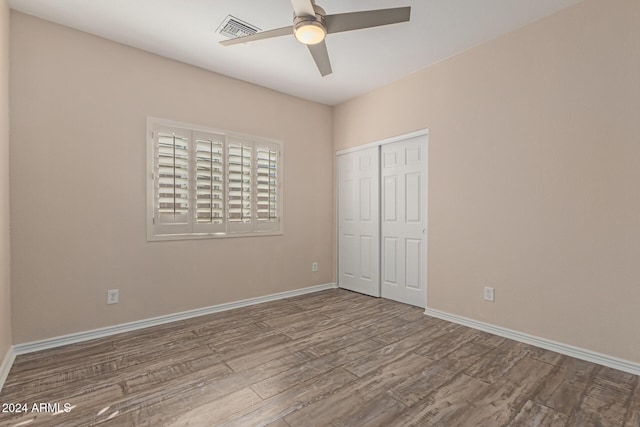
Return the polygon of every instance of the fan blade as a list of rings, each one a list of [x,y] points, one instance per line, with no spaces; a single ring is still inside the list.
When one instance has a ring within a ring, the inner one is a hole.
[[[254,34],[247,36],[234,38],[232,39],[221,41],[220,44],[227,46],[265,39],[278,37],[293,34],[293,26],[290,26],[272,30],[264,31]]]
[[[410,15],[411,7],[395,8],[355,12],[329,15],[325,16],[325,21],[328,34],[349,31],[410,21]]]
[[[311,16],[315,17],[316,14],[313,6],[313,2],[310,0],[290,0],[296,17],[307,16]]]
[[[325,41],[320,42],[320,43],[312,45],[308,45],[308,48],[315,62],[320,73],[323,77],[327,75],[332,73],[331,65]]]

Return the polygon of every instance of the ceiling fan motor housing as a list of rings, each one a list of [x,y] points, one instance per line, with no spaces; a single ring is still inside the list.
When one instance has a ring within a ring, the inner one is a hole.
[[[327,33],[327,31],[324,17],[326,14],[325,10],[315,4],[313,4],[315,16],[294,16],[294,34],[300,42],[310,45],[319,43],[323,41]]]

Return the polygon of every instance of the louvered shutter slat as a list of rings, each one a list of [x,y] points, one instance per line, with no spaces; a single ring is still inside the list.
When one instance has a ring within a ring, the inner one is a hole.
[[[227,184],[227,205],[228,207],[227,218],[230,223],[245,224],[251,223],[251,214],[252,190],[251,186],[252,180],[252,148],[249,144],[236,143],[228,144],[228,161]]]
[[[278,217],[277,204],[278,194],[277,177],[276,173],[278,165],[277,151],[266,147],[258,147],[256,153],[256,199],[256,216],[258,222],[272,222],[277,221]]]
[[[189,142],[188,137],[178,131],[177,133],[169,133],[159,132],[157,136],[156,175],[157,173],[155,207],[158,214],[158,220],[160,224],[188,224],[188,214],[190,206],[189,197]]]
[[[197,137],[195,143],[196,151],[195,155],[196,177],[195,181],[196,189],[195,194],[196,204],[195,215],[196,221],[199,225],[214,224],[223,225],[224,215],[224,207],[222,201],[222,193],[223,171],[222,164],[224,157],[224,136],[211,137],[207,135],[202,135],[202,137]]]

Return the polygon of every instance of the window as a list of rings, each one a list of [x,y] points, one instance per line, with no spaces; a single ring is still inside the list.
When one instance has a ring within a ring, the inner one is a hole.
[[[191,238],[206,238],[280,234],[282,230],[282,193],[281,189],[282,169],[282,144],[276,141],[218,131],[155,119],[148,119],[148,160],[149,178],[147,195],[148,215],[147,240],[165,240]]]

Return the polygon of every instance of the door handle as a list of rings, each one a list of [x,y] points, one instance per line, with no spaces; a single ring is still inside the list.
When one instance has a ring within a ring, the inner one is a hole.
[[[423,234],[426,234],[426,228],[422,230]]]

